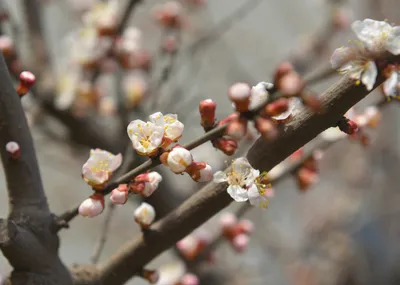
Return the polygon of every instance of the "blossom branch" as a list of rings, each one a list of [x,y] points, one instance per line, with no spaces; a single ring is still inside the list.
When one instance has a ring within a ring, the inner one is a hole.
[[[206,221],[231,202],[230,196],[226,194],[227,183],[210,183],[191,197],[179,207],[167,216],[155,224],[144,234],[122,246],[110,259],[107,263],[99,267],[100,273],[100,280],[105,284],[121,284],[129,279],[155,257],[172,246]],[[331,86],[321,97],[322,103],[325,108],[325,112],[318,114],[305,109],[286,124],[277,140],[269,142],[260,137],[249,151],[247,156],[252,166],[257,168],[261,171],[268,171],[296,150],[315,137],[324,130],[334,125],[346,111],[366,96],[370,92],[361,85],[356,86],[351,78],[343,77],[339,82]],[[383,75],[379,74],[375,88],[384,81]],[[395,60],[399,60],[398,55]]]
[[[156,157],[146,161],[140,165],[123,175],[113,181],[106,186],[101,192],[101,194],[108,194],[120,184],[128,182],[131,178],[136,176],[149,170],[161,164],[161,162],[158,157]],[[186,150],[191,150],[207,142],[223,136],[226,131],[228,124],[223,124],[207,132],[202,136],[183,146]],[[79,205],[71,210],[69,210],[59,216],[58,221],[60,227],[57,229],[59,230],[67,224],[79,214],[78,210]],[[266,102],[262,104],[254,110],[242,114],[250,119],[258,114],[259,111],[263,109],[266,105],[279,98],[280,96],[276,93],[277,89],[269,90],[271,95]],[[310,76],[305,80],[306,84],[309,82],[315,83],[319,80],[326,78],[326,76],[322,76],[319,74]]]

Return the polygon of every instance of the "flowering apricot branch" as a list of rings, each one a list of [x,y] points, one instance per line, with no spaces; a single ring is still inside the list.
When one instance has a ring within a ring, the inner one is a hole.
[[[341,135],[339,130],[335,129],[328,129],[320,134],[316,140],[311,144],[313,145],[307,147],[305,151],[302,151],[299,158],[290,159],[280,163],[268,173],[268,181],[275,187],[281,181],[290,175],[295,175],[300,168],[313,157],[316,151],[322,151],[329,148],[337,142],[351,136]],[[178,246],[177,254],[185,261],[189,268],[193,268],[201,262],[207,260],[207,257],[226,239],[223,232],[208,242],[205,248],[195,249],[192,253],[189,259],[183,255]],[[379,102],[365,109],[365,112],[358,115],[358,122],[360,123],[360,127],[364,127],[365,125],[370,124],[376,128],[375,117],[369,115],[371,109],[382,109],[389,104],[388,103],[394,101],[389,101],[385,98],[382,98]],[[234,215],[238,220],[250,210],[255,208],[249,203],[244,203],[236,212]]]
[[[225,194],[229,184],[225,183],[210,183],[194,195],[169,215],[154,224],[142,235],[123,246],[106,264],[99,267],[100,273],[100,280],[105,283],[120,284],[126,281],[156,256],[187,235],[231,202],[230,196]],[[295,116],[284,125],[277,139],[271,141],[259,138],[248,152],[247,157],[252,167],[263,171],[267,171],[326,129],[335,125],[347,110],[367,95],[369,91],[361,85],[356,85],[351,77],[346,76],[337,83],[331,86],[320,98],[321,104],[324,108],[324,112],[318,113],[305,109]],[[386,79],[381,72],[377,75],[375,88]],[[398,62],[400,58],[396,56],[391,58],[391,61]],[[130,265],[128,270],[125,264]]]

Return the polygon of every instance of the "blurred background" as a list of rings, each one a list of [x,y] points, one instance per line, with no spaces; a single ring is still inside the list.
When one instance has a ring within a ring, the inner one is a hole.
[[[18,75],[21,70],[31,70],[39,78],[35,88],[22,100],[31,127],[45,188],[52,211],[57,214],[73,208],[90,195],[92,191],[81,178],[81,167],[88,157],[90,148],[99,147],[114,153],[129,153],[126,127],[130,120],[137,118],[144,120],[153,112],[176,113],[185,126],[185,132],[180,142],[185,143],[203,134],[197,104],[208,97],[217,102],[217,118],[221,119],[233,111],[227,96],[229,86],[239,81],[254,85],[261,81],[270,81],[276,65],[285,60],[292,61],[299,73],[307,75],[328,64],[333,50],[355,38],[349,26],[355,20],[370,18],[398,23],[400,19],[398,0],[234,0],[178,1],[179,6],[162,1],[144,0],[134,6],[124,27],[137,27],[116,40],[106,36],[104,41],[93,37],[88,27],[101,19],[105,27],[121,21],[131,1],[69,0],[1,0],[1,49],[7,57],[11,74]],[[367,146],[344,139],[329,148],[321,161],[319,182],[306,192],[300,192],[292,176],[275,185],[275,197],[271,200],[268,210],[252,209],[244,216],[254,222],[255,229],[246,251],[239,255],[225,242],[220,243],[215,252],[213,265],[206,262],[189,269],[200,277],[201,284],[291,284],[296,285],[327,284],[348,285],[377,284],[400,284],[400,273],[399,175],[400,159],[398,106],[390,106],[383,111],[382,124],[370,134],[371,143]],[[92,219],[79,217],[72,221],[69,229],[61,231],[60,257],[67,265],[91,263],[91,257],[108,213],[107,208],[102,215]],[[159,167],[164,179],[159,189],[148,201],[156,207],[159,219],[201,187],[186,176],[177,176]],[[141,201],[133,197],[130,203],[114,209],[100,262],[104,262],[122,244],[141,231],[133,219],[133,211]],[[209,162],[214,171],[224,168],[230,158],[217,151],[208,142],[192,151],[196,160]],[[181,259],[171,249],[153,261],[148,267],[156,268]],[[182,24],[178,27],[166,26],[162,17],[177,8]],[[203,226],[210,235],[219,235],[218,216]],[[0,191],[0,216],[6,216],[8,209],[7,191]],[[322,93],[337,77],[312,86],[312,90]],[[7,275],[11,269],[5,258],[0,255],[0,274]],[[243,155],[254,139],[248,137],[235,155]],[[128,284],[148,284],[143,280],[135,277]],[[100,5],[113,6],[105,15],[101,10]],[[364,102],[381,96],[378,89]],[[240,205],[233,203],[226,211],[235,211]],[[99,10],[92,19],[86,15],[95,9]],[[1,172],[0,183],[5,188],[4,178]],[[136,157],[132,164],[142,161]]]

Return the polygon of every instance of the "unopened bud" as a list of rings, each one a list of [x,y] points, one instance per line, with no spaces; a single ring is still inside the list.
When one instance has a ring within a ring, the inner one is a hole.
[[[0,35],[0,51],[3,53],[4,57],[8,57],[14,55],[15,50],[13,41],[12,41],[11,37],[10,37],[6,35]]]
[[[22,97],[23,96],[28,93],[35,83],[35,78],[34,74],[28,71],[22,71],[19,77],[20,82],[17,88],[17,91],[18,95]]]
[[[314,171],[310,170],[306,168],[301,168],[297,173],[296,175],[297,181],[298,186],[301,191],[305,191],[307,190],[314,184],[318,181],[318,174]]]
[[[128,199],[129,195],[129,189],[127,184],[121,184],[111,192],[110,199],[113,204],[121,204],[121,205],[126,203]]]
[[[236,227],[238,228],[236,230],[238,233],[250,235],[254,230],[254,225],[252,221],[245,219],[244,220],[240,220]]]
[[[84,200],[79,207],[79,214],[82,216],[92,218],[102,213],[104,209],[104,195],[95,193],[95,194],[91,195],[88,199]]]
[[[192,164],[187,167],[185,171],[189,174],[194,181],[199,182],[207,182],[212,180],[213,175],[211,166],[207,164],[204,162],[192,162]]]
[[[145,279],[151,284],[156,284],[158,281],[160,276],[158,271],[154,270],[151,270],[143,269],[140,275],[141,275],[141,277]]]
[[[357,133],[359,130],[358,126],[354,121],[343,118],[338,122],[338,126],[341,131],[349,135],[353,135]]]
[[[260,134],[267,140],[272,140],[276,139],[279,133],[278,134],[278,130],[275,124],[269,119],[258,117],[255,121],[254,123],[255,127]]]
[[[140,206],[140,207],[135,210],[134,214],[134,218],[137,223],[143,228],[148,228],[153,222],[156,216],[156,214],[155,210],[150,204],[143,202]]]
[[[229,156],[233,155],[236,151],[238,147],[238,143],[234,140],[230,139],[220,138],[221,139],[217,139],[212,142],[214,147],[220,150],[225,154]]]
[[[238,119],[229,123],[226,130],[226,135],[232,138],[237,141],[241,140],[246,135],[247,131],[247,120],[243,119]]]
[[[199,106],[199,110],[201,117],[201,125],[206,128],[210,128],[214,126],[215,121],[216,103],[210,99],[208,99],[200,102]]]
[[[277,68],[275,72],[274,81],[274,86],[285,96],[289,97],[300,96],[303,91],[305,87],[305,82],[301,77],[294,69],[292,65],[288,62],[282,62]]]
[[[352,20],[352,11],[349,9],[342,7],[340,8],[338,8],[333,11],[332,23],[335,29],[340,30],[344,30],[350,27]]]
[[[164,38],[161,46],[164,51],[169,54],[174,54],[178,49],[178,41],[175,35],[169,35],[165,37]]]
[[[281,98],[269,104],[265,107],[265,111],[267,115],[271,117],[273,116],[277,116],[285,112],[289,109],[289,100],[285,98]]]
[[[238,222],[236,215],[232,214],[234,213],[227,212],[225,213],[223,213],[220,218],[219,223],[222,230],[225,235],[229,234],[234,228]]]
[[[251,93],[251,86],[245,83],[234,83],[229,89],[228,95],[231,101],[234,102],[236,110],[239,112],[245,112],[249,110],[250,99]]]
[[[7,143],[5,147],[7,152],[10,154],[11,158],[16,159],[18,159],[20,155],[20,148],[19,144],[13,141],[11,141]]]
[[[247,249],[249,242],[249,237],[245,234],[240,234],[236,236],[235,236],[232,241],[232,245],[236,252],[241,253],[246,249]]]

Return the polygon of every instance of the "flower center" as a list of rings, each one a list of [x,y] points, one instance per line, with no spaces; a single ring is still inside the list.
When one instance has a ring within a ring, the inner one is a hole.
[[[243,186],[244,182],[243,175],[242,177],[241,173],[235,171],[231,171],[233,172],[228,173],[228,183],[231,185]]]
[[[92,172],[97,173],[95,172],[100,172],[104,171],[106,172],[110,171],[109,162],[108,160],[101,160],[96,164],[98,165],[93,166],[91,169]]]

